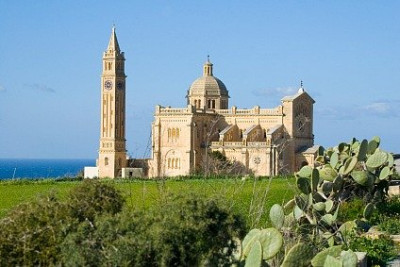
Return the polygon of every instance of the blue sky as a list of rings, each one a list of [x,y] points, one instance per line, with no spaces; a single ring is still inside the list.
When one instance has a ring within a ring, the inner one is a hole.
[[[265,108],[279,106],[282,95],[296,91],[302,79],[306,89],[315,100],[314,125],[315,142],[327,147],[352,138],[368,139],[378,134],[382,139],[382,146],[389,151],[400,153],[400,139],[397,132],[400,124],[400,1],[208,1],[20,1],[2,0],[0,7],[0,158],[97,158],[99,134],[101,57],[109,41],[112,24],[116,24],[119,43],[126,56],[127,92],[127,149],[134,158],[149,155],[148,144],[154,106],[158,104],[182,107],[186,105],[185,94],[190,85],[202,73],[202,65],[209,53],[214,66],[214,74],[225,83],[231,96],[230,104],[246,109],[258,105]]]

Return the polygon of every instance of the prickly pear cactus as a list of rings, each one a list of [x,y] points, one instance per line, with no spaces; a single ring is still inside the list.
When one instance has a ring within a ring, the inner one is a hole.
[[[256,241],[255,241],[246,259],[245,263],[245,267],[254,267],[261,266],[262,260],[262,248],[261,244],[258,240]]]
[[[299,243],[295,245],[290,249],[285,257],[281,267],[303,266],[309,266],[313,256],[313,248],[308,244],[303,243]]]
[[[268,228],[266,229],[253,229],[247,234],[242,243],[242,258],[245,258],[247,264],[247,259],[253,251],[254,247],[260,244],[261,248],[262,259],[267,260],[273,257],[281,250],[283,243],[283,239],[281,233],[277,229],[273,228]],[[258,255],[254,251],[253,254]]]
[[[285,251],[285,256],[281,266],[307,266],[311,264],[315,266],[355,266],[357,258],[353,251],[341,251],[341,245],[345,243],[349,233],[357,229],[365,229],[366,223],[374,209],[373,201],[382,201],[385,196],[390,179],[395,172],[393,155],[379,148],[381,141],[378,136],[369,141],[365,140],[359,141],[354,138],[348,143],[342,142],[338,146],[326,149],[319,149],[315,167],[303,166],[295,175],[297,188],[299,193],[291,200],[282,206],[277,204],[273,205],[270,211],[270,220],[274,228],[261,229],[254,229],[249,232],[242,242],[242,260],[246,260],[246,266],[259,266],[265,264],[279,253]],[[370,202],[362,211],[363,219],[343,223],[337,221],[340,203],[360,197]],[[288,250],[288,248],[282,249],[284,242],[282,233],[291,235],[297,231],[300,235],[299,242]],[[312,243],[330,247],[313,257],[316,251]]]
[[[270,219],[273,226],[279,230],[280,229],[281,229],[284,223],[285,216],[283,208],[278,204],[275,204],[271,207],[270,212]]]

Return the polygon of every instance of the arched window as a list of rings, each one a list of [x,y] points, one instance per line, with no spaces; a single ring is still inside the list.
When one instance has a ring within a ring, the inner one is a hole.
[[[104,161],[105,166],[107,166],[109,164],[109,160],[107,156],[106,158],[105,156]]]
[[[201,100],[198,100],[198,108],[201,108]]]

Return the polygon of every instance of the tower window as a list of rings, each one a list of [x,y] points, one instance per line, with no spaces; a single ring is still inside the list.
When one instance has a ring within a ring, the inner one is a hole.
[[[106,158],[105,156],[104,161],[105,166],[107,166],[109,164],[109,160],[107,156]]]

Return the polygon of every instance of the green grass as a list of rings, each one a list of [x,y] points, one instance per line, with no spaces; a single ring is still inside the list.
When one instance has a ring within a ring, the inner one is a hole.
[[[114,184],[123,194],[126,198],[127,208],[146,209],[164,200],[164,196],[169,193],[184,193],[190,194],[194,192],[204,195],[212,197],[218,196],[229,203],[234,211],[243,215],[246,220],[249,227],[255,227],[266,226],[268,223],[268,212],[270,207],[276,203],[281,203],[293,197],[295,192],[294,179],[290,178],[258,179],[257,180],[251,179],[245,180],[233,179],[196,179],[174,180],[107,180],[103,182]],[[78,185],[82,181],[67,181],[61,182],[53,180],[34,181],[24,180],[22,181],[4,181],[0,182],[0,217],[5,216],[8,211],[13,207],[23,202],[32,200],[39,195],[43,195],[47,194],[51,191],[55,191],[61,198],[66,195],[69,190]]]

